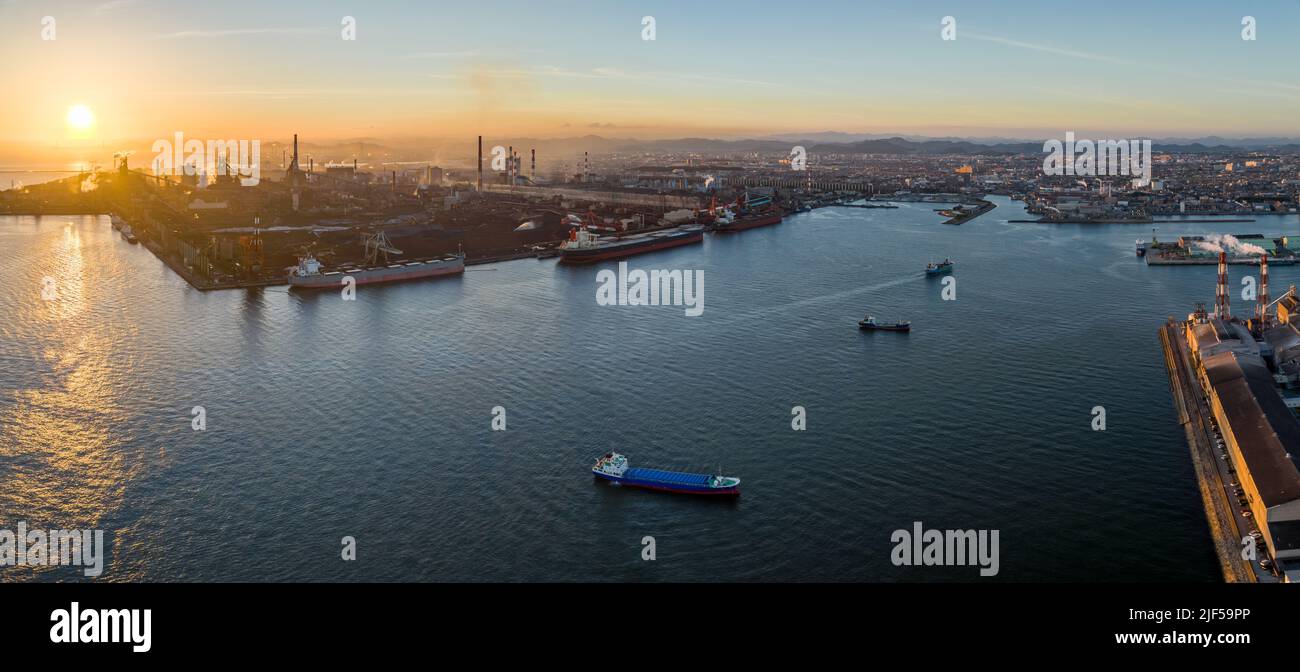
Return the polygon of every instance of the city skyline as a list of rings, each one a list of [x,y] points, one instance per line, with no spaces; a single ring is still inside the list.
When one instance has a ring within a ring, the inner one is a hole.
[[[23,92],[27,103],[0,111],[0,143],[47,145],[164,137],[179,129],[194,137],[287,137],[294,132],[322,139],[495,136],[740,139],[826,131],[947,137],[1055,138],[1065,129],[1098,136],[1253,137],[1300,136],[1291,104],[1300,99],[1300,85],[1288,66],[1295,56],[1282,31],[1300,18],[1300,9],[1279,2],[1226,10],[1203,3],[1180,4],[1178,25],[1161,23],[1166,8],[1123,6],[1122,21],[1106,8],[1063,25],[1052,9],[1019,2],[971,11],[937,2],[902,7],[825,3],[798,14],[768,2],[737,9],[672,2],[620,5],[577,3],[562,10],[512,2],[493,3],[490,11],[400,3],[376,7],[330,2],[304,10],[242,2],[163,13],[159,3],[142,0],[34,3],[12,0],[0,4],[0,48],[10,86]],[[93,126],[75,134],[65,119],[78,104],[93,111]],[[1248,13],[1256,19],[1257,40],[1242,40],[1241,20]],[[946,41],[939,35],[945,15],[956,18],[956,40]],[[341,39],[343,16],[355,18],[356,41]],[[655,40],[642,40],[642,16],[655,17]],[[55,40],[41,40],[45,16],[55,18]],[[46,68],[21,67],[36,57]]]

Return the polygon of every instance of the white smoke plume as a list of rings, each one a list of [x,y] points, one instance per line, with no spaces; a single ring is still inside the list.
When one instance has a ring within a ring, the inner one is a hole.
[[[1220,245],[1213,243],[1202,241],[1198,241],[1194,244],[1199,248],[1206,251],[1218,254],[1225,251]]]
[[[1267,250],[1257,245],[1242,242],[1232,235],[1211,234],[1206,236],[1204,241],[1195,243],[1200,248],[1214,253],[1225,252],[1230,252],[1242,255],[1253,256],[1267,255]]]

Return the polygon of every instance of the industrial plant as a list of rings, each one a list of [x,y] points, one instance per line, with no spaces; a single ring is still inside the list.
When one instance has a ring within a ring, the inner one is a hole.
[[[1268,279],[1269,254],[1260,255],[1258,300],[1247,317],[1234,316],[1231,312],[1227,269],[1228,251],[1219,251],[1215,305],[1211,312],[1201,303],[1181,323],[1171,319],[1160,331],[1176,411],[1187,435],[1203,501],[1225,579],[1230,582],[1300,581],[1300,426],[1295,410],[1300,407],[1300,298],[1294,285],[1280,298],[1270,302]]]

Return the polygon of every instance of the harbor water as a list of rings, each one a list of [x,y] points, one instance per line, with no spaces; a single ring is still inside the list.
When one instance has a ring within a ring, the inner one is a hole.
[[[1156,330],[1168,316],[1184,317],[1195,301],[1213,302],[1215,267],[1146,267],[1133,248],[1152,226],[1010,224],[1027,216],[1019,202],[993,197],[999,208],[962,226],[944,226],[933,204],[903,204],[897,210],[829,208],[788,217],[784,223],[633,258],[630,268],[703,271],[704,314],[690,318],[680,306],[598,306],[597,274],[615,263],[573,268],[534,258],[471,268],[461,277],[358,288],[355,301],[280,287],[202,293],[191,288],[142,246],[127,245],[103,217],[0,217],[0,528],[102,528],[110,548],[101,581],[975,581],[979,568],[895,566],[891,535],[920,521],[926,529],[999,530],[999,581],[1218,581],[1219,574],[1184,436],[1174,414]],[[614,449],[634,466],[738,475],[743,495],[733,502],[612,488],[589,473],[594,458]],[[1297,217],[1265,216],[1250,224],[1157,223],[1161,240],[1184,234],[1297,232]],[[7,568],[0,580],[77,580],[77,570]],[[884,321],[912,320],[911,334],[859,332],[856,323],[867,312]],[[955,285],[923,274],[926,262],[953,258]],[[1270,269],[1275,297],[1300,275],[1294,266]],[[342,538],[356,539],[356,561],[341,560]],[[794,406],[806,412],[806,430],[791,429]],[[1095,407],[1104,408],[1105,430],[1094,430]],[[1232,267],[1232,287],[1254,268]]]

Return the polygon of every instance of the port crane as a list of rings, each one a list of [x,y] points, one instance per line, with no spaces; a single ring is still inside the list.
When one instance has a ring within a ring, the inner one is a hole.
[[[383,262],[386,266],[389,262],[388,254],[401,255],[402,251],[396,248],[392,245],[385,232],[381,230],[370,236],[364,237],[365,253],[365,257],[367,265],[377,265],[380,254],[383,254]]]

